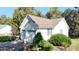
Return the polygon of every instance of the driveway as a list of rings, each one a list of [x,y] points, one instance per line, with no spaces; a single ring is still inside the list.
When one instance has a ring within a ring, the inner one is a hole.
[[[22,42],[20,41],[14,41],[10,42],[0,42],[0,51],[23,51],[24,50],[24,46]]]

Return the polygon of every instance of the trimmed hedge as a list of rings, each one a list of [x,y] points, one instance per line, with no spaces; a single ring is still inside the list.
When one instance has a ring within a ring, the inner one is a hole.
[[[47,41],[43,40],[39,43],[39,45],[42,49],[42,50],[46,51],[50,51],[53,50],[53,45]]]
[[[69,47],[71,44],[71,39],[68,37],[62,34],[54,34],[56,35],[52,35],[48,41],[54,45],[54,46],[58,46]]]
[[[5,42],[9,41],[13,41],[17,38],[14,36],[0,36],[0,42]]]

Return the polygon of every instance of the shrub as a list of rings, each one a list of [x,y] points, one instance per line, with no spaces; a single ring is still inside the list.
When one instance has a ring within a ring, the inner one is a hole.
[[[40,32],[38,32],[33,39],[33,43],[34,45],[38,45],[41,40],[43,40],[43,38]]]
[[[39,46],[43,49],[41,50],[47,51],[51,51],[53,49],[53,45],[47,41],[43,40],[41,42],[40,40]]]
[[[38,32],[35,36],[33,40],[33,44],[32,42],[33,47],[31,48],[35,49],[40,48],[42,49],[40,50],[49,51],[53,49],[53,45],[47,41],[44,40],[40,32]]]
[[[0,36],[0,42],[12,41],[16,39],[16,37],[14,36]]]
[[[56,35],[52,35],[48,41],[54,45],[57,46],[69,47],[71,44],[71,39],[68,37],[62,34],[54,34]]]

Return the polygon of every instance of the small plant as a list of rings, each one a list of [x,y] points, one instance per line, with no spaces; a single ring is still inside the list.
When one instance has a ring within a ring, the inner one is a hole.
[[[47,51],[51,51],[53,49],[53,45],[47,41],[43,40],[39,43],[39,46],[43,49],[41,50]]]
[[[65,42],[62,42],[62,46],[64,47],[64,50],[66,50],[68,46]]]
[[[33,39],[33,43],[32,43],[34,47],[38,48],[38,46],[41,40],[43,40],[43,38],[40,32],[38,32]]]
[[[37,50],[40,49],[46,51],[51,51],[53,49],[53,45],[47,41],[44,40],[40,32],[38,32],[35,36],[33,40],[32,46],[33,44],[32,48],[33,46],[33,49]]]
[[[62,46],[66,48],[70,46],[71,44],[71,39],[68,37],[62,34],[54,34],[56,35],[52,35],[48,41],[54,45],[55,46]]]

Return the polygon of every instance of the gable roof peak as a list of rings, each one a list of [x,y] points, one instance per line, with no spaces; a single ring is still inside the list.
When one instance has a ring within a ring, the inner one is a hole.
[[[32,18],[31,19],[40,27],[38,28],[54,28],[63,18],[50,19],[45,18],[32,15],[26,15]]]

